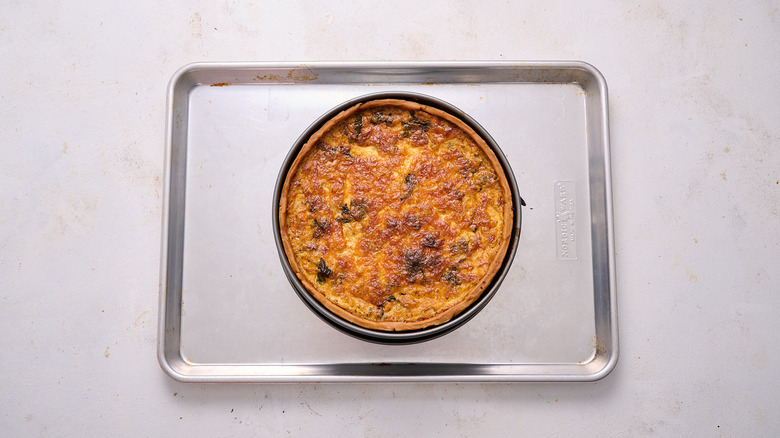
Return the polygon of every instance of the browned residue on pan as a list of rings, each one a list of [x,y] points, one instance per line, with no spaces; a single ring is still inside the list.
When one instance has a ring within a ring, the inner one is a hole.
[[[270,74],[266,75],[262,75],[264,76],[257,75],[256,78],[257,80],[270,81],[280,81],[281,79],[282,78],[278,75],[274,74]]]
[[[307,67],[303,66],[298,68],[291,69],[285,76],[278,74],[274,74],[256,75],[255,80],[281,82],[305,82],[317,80],[319,75]]]
[[[228,86],[231,84],[223,82],[221,83],[216,83],[209,85],[212,87],[221,87]]]
[[[319,75],[313,72],[307,67],[302,67],[304,68],[290,70],[287,75],[287,79],[290,79],[294,81],[312,81],[317,79]]]

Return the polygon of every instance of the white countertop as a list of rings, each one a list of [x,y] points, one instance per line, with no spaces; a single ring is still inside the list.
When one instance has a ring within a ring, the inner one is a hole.
[[[770,436],[780,429],[780,316],[780,77],[780,6],[775,2],[743,4],[731,2],[509,2],[399,2],[326,5],[321,2],[175,2],[138,5],[128,2],[83,4],[68,1],[0,4],[0,336],[0,427],[11,436],[257,436],[513,436],[643,435]],[[174,381],[160,370],[156,355],[166,85],[173,73],[188,62],[234,60],[248,61],[387,60],[585,60],[600,69],[609,85],[621,361],[610,375],[597,383],[440,384],[187,384]]]

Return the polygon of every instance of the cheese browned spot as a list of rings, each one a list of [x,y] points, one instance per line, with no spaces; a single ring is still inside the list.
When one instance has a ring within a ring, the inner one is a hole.
[[[445,322],[464,309],[481,295],[502,263],[510,239],[512,224],[511,194],[503,171],[493,152],[471,128],[460,120],[442,111],[409,101],[387,99],[367,102],[348,109],[327,123],[309,139],[289,170],[283,187],[279,213],[284,250],[295,273],[313,296],[340,317],[367,328],[394,331],[418,329]]]

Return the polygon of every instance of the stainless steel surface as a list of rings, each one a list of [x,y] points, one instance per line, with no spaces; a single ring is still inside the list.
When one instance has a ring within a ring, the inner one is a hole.
[[[176,379],[185,381],[286,382],[319,381],[583,381],[601,379],[613,369],[618,355],[606,81],[591,65],[574,62],[517,63],[437,63],[194,64],[181,69],[171,80],[168,93],[167,161],[163,233],[158,354],[162,368]],[[421,92],[448,101],[469,114],[491,134],[507,156],[527,205],[517,255],[500,289],[490,303],[466,325],[445,336],[422,344],[398,346],[373,345],[341,334],[318,320],[297,298],[285,277],[276,253],[271,224],[272,188],[285,154],[310,123],[333,106],[358,95],[383,91]],[[574,193],[562,197],[572,208],[561,207],[561,185]],[[562,244],[577,251],[561,257]],[[562,220],[564,229],[576,231],[561,237]]]

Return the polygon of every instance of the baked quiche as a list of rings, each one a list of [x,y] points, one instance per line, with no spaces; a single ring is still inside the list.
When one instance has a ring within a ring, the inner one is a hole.
[[[461,119],[435,108],[407,100],[381,99],[357,104],[329,120],[307,140],[289,169],[282,188],[278,213],[283,248],[292,269],[309,293],[337,316],[365,328],[386,331],[408,331],[444,323],[463,311],[482,294],[503,262],[510,240],[513,223],[512,195],[501,164],[485,141]]]

